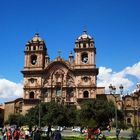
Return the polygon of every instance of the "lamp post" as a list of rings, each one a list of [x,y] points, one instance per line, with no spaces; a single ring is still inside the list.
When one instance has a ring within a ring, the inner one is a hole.
[[[38,115],[39,119],[39,124],[38,125],[40,130],[41,126],[41,95],[39,98],[39,115],[38,113],[39,117]]]
[[[116,88],[114,85],[113,87],[111,83],[109,86],[110,95],[111,94],[115,99],[115,104],[116,102],[115,111],[115,115],[116,129],[116,134],[117,140],[120,132],[118,128],[118,124],[117,120],[118,122],[117,115],[117,99],[118,95],[114,93],[116,93]],[[123,87],[122,83],[119,87],[121,95],[122,95],[123,91]]]

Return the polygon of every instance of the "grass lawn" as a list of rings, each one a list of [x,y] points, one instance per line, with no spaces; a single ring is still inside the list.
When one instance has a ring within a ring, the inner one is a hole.
[[[85,138],[84,137],[80,137],[70,136],[68,137],[63,137],[62,140],[85,140]]]
[[[67,137],[63,137],[62,140],[85,140],[85,137],[77,137],[73,136],[69,136]],[[116,138],[111,137],[107,137],[106,140],[116,140]],[[127,138],[119,138],[119,140],[130,140]]]

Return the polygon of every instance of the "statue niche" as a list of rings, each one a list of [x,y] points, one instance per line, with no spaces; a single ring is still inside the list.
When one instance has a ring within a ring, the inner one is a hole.
[[[53,80],[55,85],[62,85],[63,81],[64,73],[62,70],[58,70],[54,73],[53,78]]]
[[[70,101],[70,97],[71,99],[74,95],[74,88],[73,90],[74,85],[74,81],[72,77],[68,75],[67,78],[66,82],[67,80],[67,85],[66,96],[66,101]]]

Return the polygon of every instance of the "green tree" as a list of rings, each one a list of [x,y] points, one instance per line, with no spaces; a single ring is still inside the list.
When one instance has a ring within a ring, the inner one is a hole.
[[[94,107],[96,119],[98,126],[106,127],[112,120],[112,117],[113,119],[115,115],[113,114],[115,114],[114,110],[115,112],[115,107],[113,102],[111,101],[103,100],[105,101],[101,100],[96,100],[95,103],[95,107]]]
[[[26,121],[24,116],[20,114],[11,114],[8,119],[7,122],[9,122],[10,125],[14,125],[21,126],[25,124],[25,120]]]
[[[42,122],[47,125],[50,124],[50,125],[54,125],[65,126],[63,125],[67,124],[67,120],[66,117],[67,119],[67,113],[66,115],[67,110],[66,106],[65,106],[62,104],[60,104],[56,102],[50,102],[46,104],[47,108],[47,110],[46,114],[44,114],[42,118]]]
[[[66,107],[66,111],[65,109],[66,113],[65,111],[67,121],[65,125],[66,126],[70,126],[68,127],[72,126],[77,125],[77,111],[76,106],[72,106],[68,105]]]
[[[76,109],[72,107],[68,106],[55,102],[51,101],[53,102],[44,103],[40,103],[42,104],[35,106],[36,107],[30,109],[25,116],[25,117],[27,121],[27,125],[29,125],[31,127],[35,125],[38,125],[39,123],[39,109],[40,111],[40,118],[41,126],[51,125],[66,126],[70,126],[74,125],[76,117]]]
[[[87,127],[94,127],[92,126],[96,127],[97,125],[97,124],[96,120],[95,115],[94,105],[95,107],[94,103],[96,102],[92,101],[89,101],[85,102],[81,104],[81,108],[78,113],[78,119],[81,126],[85,127],[89,126]]]
[[[79,110],[79,116],[78,114],[79,118],[78,116],[81,125],[83,126],[98,127],[106,127],[110,122],[114,116],[114,106],[113,102],[109,102],[106,100],[102,101],[104,100],[96,100],[98,99],[90,101],[84,102],[81,106],[81,110]]]
[[[38,120],[39,122],[38,117],[39,119],[38,115],[39,117],[38,110],[38,106],[37,106],[35,107],[34,107],[28,110],[28,111],[25,116],[26,124],[27,125],[30,127],[32,127],[36,125],[38,125]]]

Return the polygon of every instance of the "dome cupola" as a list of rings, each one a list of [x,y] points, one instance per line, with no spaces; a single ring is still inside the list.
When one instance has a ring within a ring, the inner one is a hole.
[[[81,35],[77,38],[75,44],[77,45],[74,47],[79,48],[93,48],[94,46],[94,42],[93,38],[89,35],[88,36],[87,31],[83,31],[83,34]]]
[[[38,33],[36,33],[34,37],[26,43],[26,51],[31,51],[42,50],[46,50],[46,46],[44,40],[40,37]]]
[[[77,40],[84,40],[89,39],[93,39],[89,34],[88,36],[87,31],[83,31],[83,34],[77,38],[79,39]]]

